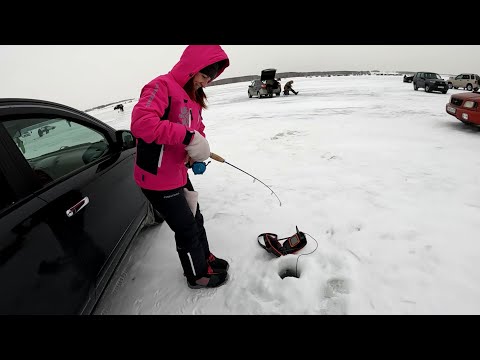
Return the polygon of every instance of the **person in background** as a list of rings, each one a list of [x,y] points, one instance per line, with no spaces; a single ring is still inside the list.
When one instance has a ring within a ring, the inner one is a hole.
[[[153,206],[163,217],[174,233],[177,253],[188,285],[192,289],[218,287],[228,280],[228,262],[213,255],[210,249],[203,218],[198,201],[198,195],[189,178],[187,165],[204,161],[210,157],[210,147],[205,135],[202,111],[207,108],[204,88],[221,74],[229,65],[229,59],[220,45],[189,45],[184,50],[179,60],[168,73],[156,77],[142,88],[139,99],[132,111],[131,120],[131,131],[137,139],[136,163],[134,169],[134,179]]]
[[[290,91],[294,93],[295,95],[299,94],[292,88],[292,85],[294,81],[293,80],[289,80],[284,86],[284,95],[289,95],[289,93]]]

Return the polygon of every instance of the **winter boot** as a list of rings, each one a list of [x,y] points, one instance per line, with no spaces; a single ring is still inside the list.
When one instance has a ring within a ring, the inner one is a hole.
[[[215,257],[211,252],[208,258],[207,257],[207,262],[210,267],[215,271],[221,272],[225,272],[229,269],[229,264],[226,260]]]
[[[217,272],[213,270],[209,265],[206,274],[195,278],[187,278],[187,283],[189,288],[194,289],[209,288],[213,288],[218,287],[226,283],[228,279],[228,272]]]

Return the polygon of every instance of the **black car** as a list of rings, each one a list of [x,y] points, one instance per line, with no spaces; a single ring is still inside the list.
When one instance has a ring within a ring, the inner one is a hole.
[[[404,74],[403,78],[403,82],[406,83],[411,83],[413,80],[414,75],[408,75]]]
[[[70,107],[48,101],[28,99],[0,99],[0,289],[0,314],[92,314],[110,278],[130,243],[144,226],[161,222],[161,217],[154,210],[134,181],[133,170],[136,149],[134,136],[127,130],[116,130],[88,114]],[[41,136],[37,130],[55,128],[46,136]],[[27,132],[31,134],[28,138],[21,135]]]
[[[446,95],[449,88],[447,83],[438,73],[430,72],[416,72],[413,78],[413,87],[416,92],[420,88],[424,88],[425,92],[439,91]]]

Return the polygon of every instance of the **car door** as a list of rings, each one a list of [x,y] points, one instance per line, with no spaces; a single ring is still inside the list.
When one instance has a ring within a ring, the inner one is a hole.
[[[34,194],[35,190],[30,179],[23,175],[29,172],[30,167],[24,157],[20,155],[20,146],[16,149],[4,127],[0,123],[0,166],[2,186],[2,197],[9,193],[10,198],[4,199],[0,214],[0,285],[2,292],[0,299],[0,314],[67,314],[79,312],[83,306],[94,298],[94,283],[85,279],[76,267],[64,266],[66,254],[61,245],[63,241],[55,233],[50,225],[45,210],[47,203]]]
[[[414,88],[424,88],[425,84],[425,79],[424,74],[423,72],[419,72],[415,74],[413,82],[414,84]]]
[[[453,83],[453,87],[456,88],[463,87],[463,78],[464,74],[460,74],[456,76],[452,83]]]
[[[470,75],[468,74],[463,74],[462,79],[462,84],[459,86],[465,89],[467,88],[468,84],[472,83],[471,82],[470,79]]]
[[[98,288],[105,284],[107,275],[118,259],[115,250],[133,225],[137,225],[146,201],[138,187],[133,184],[133,164],[134,148],[122,152],[113,139],[114,130],[78,113],[63,109],[23,106],[20,112],[13,107],[0,109],[1,138],[5,148],[0,150],[10,155],[3,160],[7,180],[15,189],[17,202],[5,209],[1,220],[0,271],[0,287],[12,290],[3,294],[0,301],[0,312],[16,314],[73,314],[86,312],[91,309],[98,297]],[[28,127],[32,135],[22,139],[22,146],[17,139],[16,129]],[[49,133],[39,134],[37,130],[49,126]]]
[[[429,73],[421,73],[420,76],[419,80],[418,87],[423,88],[425,88],[426,81],[428,74]]]
[[[256,96],[260,88],[259,80],[254,80],[253,82],[252,95],[255,96]]]
[[[248,94],[251,96],[255,95],[256,93],[254,89],[255,85],[255,80],[252,80],[248,88]]]

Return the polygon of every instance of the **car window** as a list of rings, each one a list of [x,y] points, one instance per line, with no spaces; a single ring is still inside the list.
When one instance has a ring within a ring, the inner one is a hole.
[[[3,123],[9,134],[17,145],[21,152],[41,181],[43,186],[67,174],[77,170],[106,154],[109,148],[109,144],[106,138],[100,132],[70,120],[62,118],[49,119],[37,118],[21,118],[13,120],[8,120]]]
[[[470,77],[468,74],[467,75],[463,75],[463,79],[469,79]]]

